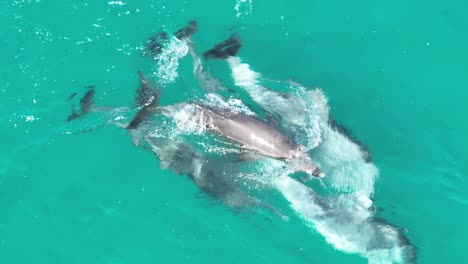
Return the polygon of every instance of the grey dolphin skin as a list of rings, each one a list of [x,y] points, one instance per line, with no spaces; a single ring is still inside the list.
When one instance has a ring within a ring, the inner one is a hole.
[[[261,207],[271,211],[285,221],[287,218],[271,205],[260,200],[252,196],[245,190],[239,184],[236,177],[238,170],[227,168],[236,168],[237,164],[227,161],[207,157],[198,152],[193,146],[181,140],[177,140],[161,137],[153,137],[149,135],[145,137],[144,147],[156,155],[160,161],[163,168],[172,170],[178,174],[187,176],[205,193],[210,197],[220,201],[231,208],[238,209],[253,207]],[[148,119],[159,104],[159,90],[151,86],[147,78],[139,71],[141,85],[134,100],[143,102],[142,108],[139,110],[126,129],[130,130],[139,129],[148,129],[140,126],[141,123]],[[79,112],[74,110],[73,114],[80,118],[87,114],[89,109],[93,104],[94,89],[87,92],[80,100],[81,109]],[[148,97],[148,101],[140,100],[140,97],[148,95],[148,91],[142,92],[142,87],[148,88],[152,96]]]
[[[238,35],[234,33],[227,39],[221,42],[211,49],[207,51],[202,55],[206,59],[226,59],[231,56],[235,56],[240,48],[242,47],[241,39],[240,39],[239,35]]]
[[[155,56],[161,53],[164,47],[169,41],[169,36],[165,31],[157,33],[153,36],[147,41],[145,55]],[[196,32],[197,28],[197,21],[190,21],[187,26],[184,27],[175,32],[173,35],[180,40],[184,39],[189,38]]]
[[[160,98],[160,90],[152,86],[150,82],[142,72],[138,71],[140,83],[135,100],[136,106],[141,107],[134,118],[132,119],[130,123],[126,128],[129,129],[134,129],[138,127],[142,123],[149,118],[154,111],[155,111],[159,104]]]
[[[248,149],[255,151],[262,155],[276,159],[282,160],[289,162],[296,160],[301,162],[298,169],[314,176],[319,177],[324,177],[325,175],[314,162],[312,162],[305,152],[278,129],[269,125],[265,122],[255,117],[240,113],[236,113],[225,110],[214,110],[198,104],[193,104],[198,110],[208,116],[209,120],[206,125],[209,130],[233,141]]]
[[[134,106],[136,107],[140,107],[148,104],[153,100],[155,96],[156,90],[151,84],[147,77],[140,71],[137,72],[139,78],[140,84],[137,90],[137,93],[135,97],[135,101]]]
[[[71,121],[75,119],[80,118],[87,114],[90,110],[94,103],[95,87],[93,86],[87,86],[88,90],[85,94],[80,100],[80,109],[81,110],[77,111],[73,109],[71,114],[67,117],[66,121]],[[67,97],[67,101],[71,100],[77,95],[77,91],[68,98]]]
[[[185,38],[189,38],[196,32],[197,28],[197,22],[193,20],[194,21],[190,21],[188,25],[174,33],[174,36],[179,39],[181,40]]]

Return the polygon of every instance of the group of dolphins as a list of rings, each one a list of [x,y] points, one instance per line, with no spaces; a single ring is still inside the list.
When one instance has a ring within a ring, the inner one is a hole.
[[[309,136],[304,128],[305,124],[311,121],[307,116],[308,106],[299,106],[294,103],[294,95],[275,91],[256,84],[242,74],[243,65],[236,56],[242,45],[240,37],[235,33],[203,54],[205,60],[218,59],[227,61],[230,66],[237,86],[244,88],[262,110],[265,118],[257,114],[248,106],[241,103],[246,109],[232,108],[225,102],[225,98],[218,92],[231,90],[224,87],[203,68],[202,59],[196,54],[190,37],[197,31],[197,22],[191,21],[183,28],[172,34],[160,32],[148,40],[144,54],[155,57],[163,51],[171,38],[184,42],[193,58],[194,74],[206,92],[218,103],[186,102],[164,106],[160,105],[161,90],[151,83],[149,79],[139,70],[138,73],[140,84],[137,90],[133,108],[123,108],[129,110],[135,109],[136,113],[129,123],[112,122],[128,130],[132,136],[135,144],[141,145],[155,154],[160,161],[161,167],[170,169],[180,175],[186,175],[195,182],[200,189],[210,196],[233,208],[242,208],[254,206],[264,207],[278,215],[283,219],[288,219],[281,212],[268,203],[257,198],[243,186],[246,181],[256,181],[247,175],[255,174],[248,171],[250,167],[241,165],[261,160],[269,160],[279,165],[265,173],[277,173],[281,170],[286,176],[296,172],[304,172],[308,176],[298,177],[281,177],[269,183],[255,184],[259,188],[272,185],[283,191],[290,203],[298,207],[305,197],[315,206],[314,213],[297,210],[303,217],[324,228],[321,232],[336,248],[358,253],[372,259],[375,250],[391,250],[391,262],[414,262],[416,258],[415,248],[409,242],[400,229],[380,219],[372,218],[372,205],[358,206],[364,212],[357,218],[352,205],[347,208],[341,208],[344,204],[329,202],[304,184],[310,178],[325,178],[328,171],[323,171],[310,156],[310,149],[317,146],[309,146],[299,143],[299,139]],[[205,154],[196,147],[192,141],[168,134],[155,133],[169,122],[176,123],[181,120],[180,113],[184,113],[182,119],[195,123],[202,137],[206,136],[238,149],[234,156],[225,153],[220,157]],[[122,108],[97,107],[94,103],[95,87],[90,85],[84,95],[80,100],[78,109],[73,110],[67,121],[81,118],[92,112],[121,112]],[[351,135],[348,130],[329,117],[328,113],[321,113],[327,116],[327,126],[356,146],[364,163],[371,163],[371,155],[367,148]],[[337,233],[341,240],[357,244],[350,248],[332,240],[330,232]],[[290,86],[301,87],[298,83],[288,82]],[[305,95],[314,92],[304,90]],[[73,93],[69,99],[73,99],[77,93]],[[297,193],[289,192],[293,188]],[[239,70],[241,74],[233,74]],[[167,118],[161,121],[160,117]]]

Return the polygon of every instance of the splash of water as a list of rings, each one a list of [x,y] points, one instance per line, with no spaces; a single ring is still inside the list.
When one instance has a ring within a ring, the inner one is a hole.
[[[187,55],[189,51],[189,47],[185,40],[180,40],[173,36],[170,40],[167,46],[163,49],[161,53],[154,58],[157,62],[157,69],[154,73],[162,85],[166,85],[175,81],[178,76],[178,72],[179,60]]]
[[[341,192],[357,193],[371,197],[373,193],[375,181],[378,175],[378,171],[374,164],[365,162],[362,158],[359,146],[328,126],[329,112],[328,100],[321,89],[308,90],[300,84],[292,82],[285,83],[292,92],[291,94],[283,94],[266,88],[260,85],[263,76],[251,69],[250,65],[243,63],[239,57],[232,57],[228,59],[235,83],[249,93],[256,103],[268,111],[276,114],[282,118],[281,123],[291,131],[294,136],[295,141],[307,149],[313,159],[326,174],[324,182],[334,190]]]
[[[232,97],[227,100],[229,101],[225,101],[217,94],[211,93],[207,93],[209,94],[206,94],[204,99],[200,100],[209,107],[213,107],[225,109],[230,109],[228,110],[234,113],[241,113],[249,115],[253,115],[256,113],[254,113],[240,100]]]

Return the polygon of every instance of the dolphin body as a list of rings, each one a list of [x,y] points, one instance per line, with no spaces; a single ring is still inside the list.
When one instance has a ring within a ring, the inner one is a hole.
[[[293,163],[298,171],[303,171],[317,177],[324,177],[325,175],[319,168],[307,155],[300,146],[291,141],[287,136],[276,128],[257,118],[246,114],[233,112],[225,109],[213,109],[197,104],[192,104],[196,109],[207,117],[204,124],[208,130],[241,145],[243,147],[256,152],[261,155],[285,161],[289,163]]]
[[[138,127],[142,123],[145,121],[152,115],[159,105],[160,97],[160,89],[154,86],[152,86],[150,82],[144,74],[140,70],[138,72],[140,83],[135,100],[135,107],[141,107],[135,116],[126,128],[129,129],[134,129]]]
[[[94,103],[95,87],[93,86],[87,86],[88,90],[80,100],[80,104],[79,111],[73,108],[71,114],[67,117],[66,121],[71,121],[78,118],[81,118],[87,114],[91,109]],[[73,99],[78,93],[79,92],[74,92],[73,94],[69,96],[66,101],[69,101]]]
[[[168,33],[164,31],[157,33],[148,40],[146,44],[146,50],[144,53],[145,55],[156,56],[160,54],[169,41],[170,37]],[[184,27],[173,33],[173,36],[180,40],[188,39],[196,32],[197,28],[197,22],[193,20],[189,22],[187,26]]]

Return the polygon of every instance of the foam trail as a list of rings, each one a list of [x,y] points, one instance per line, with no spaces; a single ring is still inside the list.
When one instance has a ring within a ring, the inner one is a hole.
[[[210,93],[214,93],[218,91],[219,90],[228,90],[223,86],[222,86],[220,82],[212,76],[210,72],[206,71],[203,69],[203,65],[201,61],[201,59],[196,53],[194,50],[193,46],[190,42],[189,45],[189,52],[191,55],[193,59],[193,68],[194,76],[196,77],[203,89]]]
[[[305,125],[304,110],[299,107],[293,102],[287,98],[281,96],[276,92],[270,90],[258,84],[261,76],[260,74],[252,70],[248,64],[244,63],[237,57],[229,57],[227,60],[232,71],[232,75],[236,85],[246,90],[253,99],[260,105],[268,111],[277,113],[287,119],[294,125]]]
[[[157,62],[158,69],[154,72],[158,78],[161,84],[168,84],[174,82],[178,75],[177,71],[179,64],[179,60],[187,55],[189,51],[189,47],[185,39],[181,40],[173,36],[172,36],[167,46],[163,49],[161,53],[154,58]]]
[[[341,134],[331,129],[329,126],[322,124],[323,136],[322,143],[316,148],[311,151],[311,156],[313,156],[315,161],[321,165],[323,170],[327,172],[327,177],[323,179],[327,184],[337,191],[347,193],[362,194],[372,198],[374,191],[374,186],[378,173],[377,167],[372,163],[366,163],[362,158],[359,148],[347,138]]]
[[[358,254],[368,259],[370,263],[379,263],[383,264],[398,263],[409,263],[414,261],[416,255],[415,248],[411,245],[403,234],[400,229],[381,220],[374,219],[370,210],[372,202],[365,196],[343,196],[331,198],[325,198],[320,196],[306,186],[295,180],[285,175],[279,177],[274,181],[274,185],[284,196],[290,203],[295,212],[309,225],[322,234],[328,243],[332,245],[337,249],[345,252]]]
[[[228,90],[228,88],[224,87],[217,79],[213,77],[209,71],[205,71],[200,57],[196,53],[192,45],[189,41],[189,52],[193,59],[193,71],[194,75],[197,79],[204,90],[208,92],[205,96],[206,97],[202,102],[210,106],[213,106],[219,108],[229,109],[235,112],[239,112],[250,115],[255,115],[241,100],[231,97],[226,101],[217,92],[221,90],[224,91]]]
[[[248,64],[244,63],[237,57],[229,57],[227,60],[230,66],[234,80],[236,85],[246,90],[256,103],[269,112],[274,114],[279,117],[281,122],[288,130],[294,138],[296,143],[300,144],[309,150],[318,146],[321,141],[321,136],[318,124],[318,120],[319,116],[316,114],[319,110],[317,105],[307,96],[307,91],[303,87],[296,89],[296,96],[292,96],[276,92],[266,88],[259,84],[261,76],[260,74],[252,70]]]
[[[299,84],[291,82],[286,84],[294,91],[290,94],[283,94],[266,88],[260,84],[261,75],[251,69],[249,64],[243,63],[239,57],[231,57],[227,59],[236,85],[248,92],[255,102],[268,111],[281,117],[280,123],[292,131],[295,141],[310,150],[311,157],[316,161],[327,175],[323,180],[327,185],[338,191],[356,193],[370,197],[373,195],[375,181],[378,175],[378,171],[374,164],[365,162],[362,158],[359,146],[354,143],[328,125],[329,113],[329,107],[326,97],[320,89],[307,90]]]

